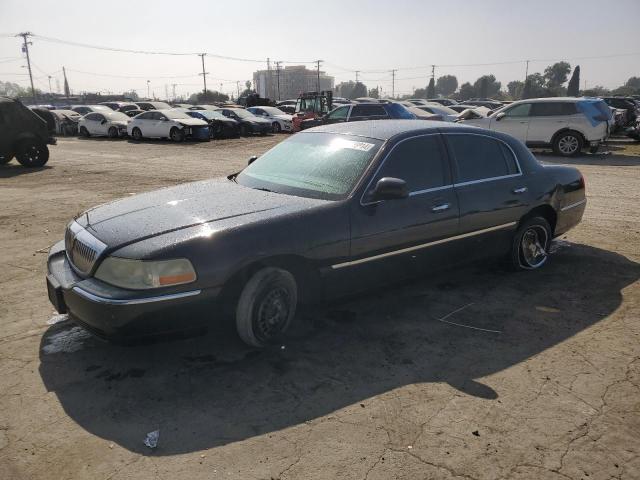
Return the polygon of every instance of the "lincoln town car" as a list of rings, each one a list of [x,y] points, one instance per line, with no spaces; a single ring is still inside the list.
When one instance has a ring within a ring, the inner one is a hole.
[[[64,236],[49,252],[47,281],[49,297],[57,310],[98,336],[117,339],[195,330],[232,318],[241,340],[257,348],[279,340],[293,323],[298,305],[366,289],[397,278],[437,275],[438,269],[480,258],[498,262],[506,260],[515,270],[534,271],[548,263],[551,240],[579,223],[586,206],[584,178],[575,167],[540,164],[522,142],[506,134],[466,125],[427,121],[388,120],[339,123],[313,128],[292,136],[249,163],[240,173],[153,191],[88,209],[69,223]]]

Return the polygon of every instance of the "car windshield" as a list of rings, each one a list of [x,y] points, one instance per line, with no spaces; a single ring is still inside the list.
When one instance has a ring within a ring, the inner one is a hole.
[[[328,133],[309,133],[300,133],[277,145],[257,159],[237,176],[236,180],[239,184],[252,188],[311,198],[334,200],[346,198],[382,144],[381,140]]]
[[[188,119],[193,118],[184,113],[176,110],[171,110],[167,111],[163,111],[162,113],[168,117],[170,119]]]
[[[438,113],[448,115],[457,115],[458,112],[446,106],[442,105],[438,103],[432,103],[434,104],[429,104],[428,107],[431,108]]]
[[[129,120],[129,118],[126,114],[119,112],[107,112],[103,114],[111,120],[117,121],[122,120]]]
[[[277,108],[273,107],[259,107],[263,110],[271,115],[286,115],[285,112],[284,112]]]
[[[234,113],[239,117],[242,118],[251,119],[255,117],[255,115],[245,110],[239,109],[231,109],[230,111]]]

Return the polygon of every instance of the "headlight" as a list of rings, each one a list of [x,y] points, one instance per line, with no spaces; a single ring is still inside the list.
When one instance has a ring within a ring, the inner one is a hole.
[[[117,287],[131,289],[149,289],[190,283],[196,280],[196,274],[190,261],[186,259],[178,259],[159,261],[147,261],[126,259],[117,257],[107,257],[100,265],[94,277]]]

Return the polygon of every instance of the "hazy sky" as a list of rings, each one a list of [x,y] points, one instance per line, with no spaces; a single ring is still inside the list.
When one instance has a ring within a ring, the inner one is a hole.
[[[581,66],[581,87],[599,85],[614,88],[631,76],[640,74],[640,0],[523,1],[513,0],[453,1],[403,0],[337,1],[195,1],[180,2],[161,0],[117,3],[84,1],[0,0],[0,80],[29,85],[20,50],[20,39],[7,36],[24,30],[43,36],[101,46],[129,49],[180,52],[205,52],[250,59],[265,59],[258,63],[206,58],[209,88],[233,92],[237,81],[251,80],[253,70],[266,67],[266,59],[298,62],[324,59],[323,70],[336,77],[336,81],[354,79],[356,69],[369,88],[379,84],[384,92],[391,92],[391,69],[396,68],[396,93],[408,93],[427,84],[431,65],[454,65],[521,61],[502,65],[436,67],[436,75],[455,74],[461,83],[492,72],[505,85],[509,80],[525,78],[524,59],[540,60],[530,62],[529,73],[540,71],[555,60],[563,59]],[[48,75],[52,76],[53,91],[62,83],[61,67],[65,65],[73,92],[137,90],[144,97],[149,78],[152,92],[163,98],[166,85],[170,93],[175,82],[178,95],[199,90],[202,84],[200,57],[152,55],[108,52],[52,43],[35,37],[30,50],[37,88],[48,90]],[[628,53],[635,56],[594,59],[579,58]]]

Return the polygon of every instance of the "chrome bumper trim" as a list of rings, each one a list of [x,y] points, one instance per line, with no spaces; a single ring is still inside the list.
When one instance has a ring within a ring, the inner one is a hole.
[[[495,231],[512,227],[518,224],[516,222],[510,222],[508,223],[488,228],[474,231],[463,234],[434,241],[388,252],[381,254],[352,261],[336,264],[331,266],[332,269],[338,269],[368,262],[417,250],[457,240]]]
[[[199,295],[202,290],[197,290],[157,296],[133,299],[113,299],[97,296],[77,286],[72,289],[72,291],[77,294],[92,302],[109,305],[134,305],[173,300],[183,298]]]
[[[586,203],[586,198],[582,200],[566,206],[561,208],[561,211],[565,211],[576,207]]]

